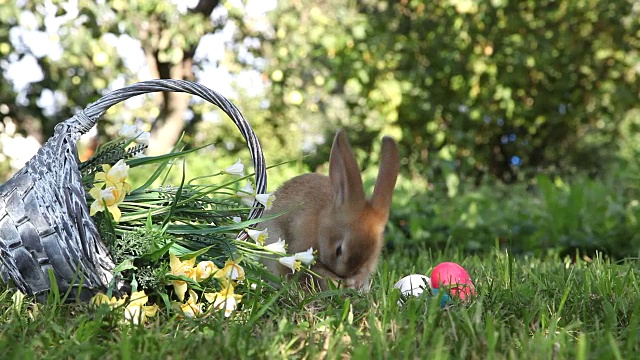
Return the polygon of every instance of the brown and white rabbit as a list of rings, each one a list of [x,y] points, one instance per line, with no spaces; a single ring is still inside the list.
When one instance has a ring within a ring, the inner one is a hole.
[[[400,165],[399,153],[395,141],[389,137],[383,137],[379,171],[372,198],[366,199],[359,168],[344,131],[340,130],[336,135],[331,150],[329,166],[329,176],[313,173],[297,176],[286,182],[275,192],[275,200],[272,208],[266,215],[275,214],[285,211],[282,215],[264,223],[269,233],[269,242],[274,242],[281,238],[288,244],[288,253],[302,252],[310,248],[317,250],[316,262],[311,269],[324,278],[316,280],[322,289],[326,289],[326,278],[341,282],[348,287],[360,290],[368,290],[370,277],[374,271],[383,245],[383,233],[387,222]],[[283,275],[292,271],[274,261],[266,264],[273,273]]]

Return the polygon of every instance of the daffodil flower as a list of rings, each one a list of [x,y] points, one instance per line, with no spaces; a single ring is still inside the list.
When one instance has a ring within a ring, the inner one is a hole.
[[[125,320],[133,323],[137,325],[138,324],[146,322],[147,318],[155,316],[158,309],[157,305],[146,306],[145,304],[148,302],[148,298],[144,291],[138,291],[131,294],[131,300],[125,308],[124,315]]]
[[[185,303],[180,305],[180,309],[185,317],[194,318],[201,315],[203,311],[203,304],[198,302],[198,296],[193,290],[189,290],[189,298]]]
[[[243,268],[236,262],[230,259],[226,261],[225,266],[221,269],[217,271],[214,277],[221,279],[225,279],[233,281],[241,281],[245,279],[245,272]]]
[[[186,276],[195,279],[196,275],[196,270],[194,269],[195,261],[197,259],[193,258],[188,260],[182,261],[174,254],[170,253],[170,274],[176,276]],[[181,302],[184,301],[184,297],[187,291],[188,287],[186,282],[182,280],[171,280],[171,284],[173,285],[176,295]]]
[[[314,248],[309,248],[309,249],[303,252],[299,252],[293,255],[294,259],[298,260],[299,261],[303,264],[308,266],[314,262],[313,249]]]
[[[301,267],[301,262],[298,260],[293,256],[285,256],[287,257],[282,257],[278,259],[278,262],[282,265],[292,270],[292,274],[296,272],[294,271],[299,271]]]
[[[143,130],[138,126],[134,125],[124,124],[120,130],[118,131],[118,135],[128,140],[133,140],[137,143],[145,145],[149,144],[150,133]]]
[[[246,229],[245,230],[250,238],[254,240],[257,244],[264,245],[265,241],[268,237],[268,230],[265,228],[264,230]]]
[[[205,293],[204,296],[207,301],[211,302],[214,309],[220,310],[224,309],[224,313],[225,317],[229,317],[232,313],[236,309],[239,302],[241,301],[242,295],[238,295],[234,293],[234,288],[229,284],[228,286],[223,288],[220,292],[212,293]]]
[[[240,189],[239,190],[236,194],[236,196],[240,197],[242,202],[246,205],[249,206],[253,206],[253,205],[255,198],[255,191],[252,186],[251,182],[247,181],[246,185]]]
[[[126,293],[121,299],[116,298],[115,296],[110,298],[105,294],[100,292],[91,298],[90,304],[96,307],[98,307],[104,304],[108,305],[112,309],[121,306],[126,302],[127,297]]]
[[[112,166],[106,164],[102,165],[104,172],[97,172],[94,177],[95,181],[104,181],[107,187],[113,186],[117,188],[120,183],[123,189],[129,193],[131,184],[126,183],[125,181],[128,176],[129,167],[122,159]]]
[[[266,211],[272,208],[273,203],[276,198],[274,194],[269,193],[265,193],[267,194],[257,194],[255,197],[256,200],[265,207]]]
[[[232,175],[244,176],[244,166],[241,161],[242,160],[238,159],[237,162],[232,165],[228,167],[224,170],[224,173]]]
[[[104,211],[105,207],[112,215],[114,220],[118,222],[121,216],[121,212],[118,206],[124,199],[125,194],[124,191],[120,190],[113,186],[108,187],[102,190],[99,186],[95,186],[89,193],[95,199],[90,208],[90,215],[92,216],[99,212]]]
[[[208,278],[213,274],[219,270],[217,266],[211,261],[202,261],[197,264],[195,271],[195,281],[199,282]]]
[[[264,246],[265,250],[266,250],[277,253],[282,253],[282,254],[286,253],[286,243],[283,239],[279,238],[278,241],[275,242]]]

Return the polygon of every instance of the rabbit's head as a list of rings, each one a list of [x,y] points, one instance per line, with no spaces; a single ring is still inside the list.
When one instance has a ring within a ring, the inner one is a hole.
[[[332,200],[329,207],[320,215],[318,261],[317,267],[325,274],[337,280],[341,280],[349,287],[359,289],[368,289],[370,275],[375,269],[379,255],[383,245],[383,234],[389,215],[393,193],[399,170],[399,153],[395,141],[389,137],[384,137],[382,141],[382,150],[379,171],[376,181],[373,196],[369,199],[365,196],[360,172],[354,155],[347,140],[345,133],[341,130],[336,135],[331,151],[329,167],[329,176]]]

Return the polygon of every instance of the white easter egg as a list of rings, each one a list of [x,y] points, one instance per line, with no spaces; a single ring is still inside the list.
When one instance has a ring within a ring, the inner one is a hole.
[[[425,275],[417,274],[412,274],[402,278],[396,283],[394,285],[395,288],[399,289],[403,297],[412,296],[418,296],[426,290],[428,291],[431,287],[431,279]]]

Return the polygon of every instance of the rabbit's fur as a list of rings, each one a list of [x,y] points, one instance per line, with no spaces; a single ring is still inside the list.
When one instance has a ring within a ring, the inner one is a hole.
[[[355,157],[346,138],[345,132],[342,130],[337,133],[332,146],[329,165],[329,176],[313,173],[298,176],[284,183],[276,192],[272,209],[266,215],[286,212],[282,215],[266,222],[263,226],[268,229],[269,237],[268,242],[274,242],[281,238],[288,244],[288,253],[302,252],[310,248],[317,250],[316,262],[311,269],[324,278],[316,280],[320,287],[326,289],[326,278],[341,282],[348,287],[363,290],[368,290],[370,277],[375,269],[379,255],[383,245],[383,232],[388,219],[393,192],[398,174],[400,163],[398,148],[394,140],[389,137],[383,137],[380,167],[373,195],[370,200],[365,197],[361,176]],[[274,261],[267,264],[272,272],[282,275],[288,274],[292,271]]]

